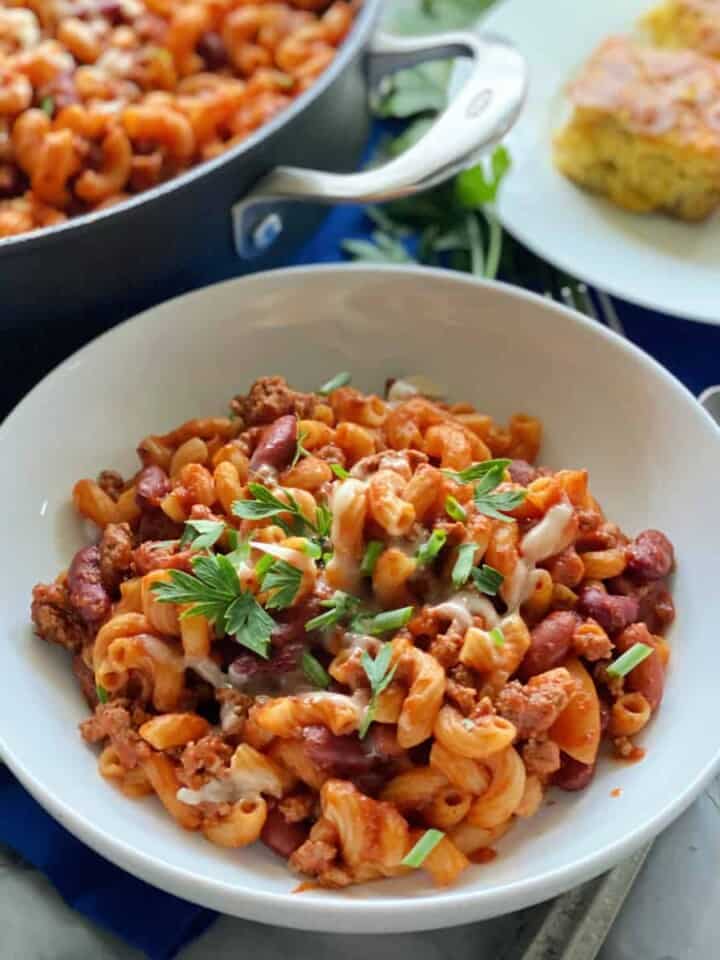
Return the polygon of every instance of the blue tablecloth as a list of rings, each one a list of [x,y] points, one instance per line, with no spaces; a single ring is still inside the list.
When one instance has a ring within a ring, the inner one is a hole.
[[[11,847],[48,876],[68,903],[83,914],[145,952],[153,960],[173,957],[182,946],[205,929],[214,919],[213,913],[180,900],[135,879],[92,852],[68,833],[39,807],[4,767],[0,766],[0,841]],[[662,316],[619,302],[616,306],[627,335],[671,370],[695,393],[720,380],[720,328]],[[317,234],[298,255],[296,263],[333,262],[342,259],[339,242],[346,237],[367,236],[370,226],[361,209],[350,207],[334,211]]]

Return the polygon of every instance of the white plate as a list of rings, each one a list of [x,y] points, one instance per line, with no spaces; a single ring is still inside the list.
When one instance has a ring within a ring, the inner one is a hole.
[[[0,429],[0,501],[3,505],[3,575],[0,579],[0,623],[3,639],[0,753],[40,803],[77,836],[123,868],[173,893],[237,916],[308,929],[355,932],[407,931],[463,923],[507,912],[554,895],[611,866],[670,822],[692,800],[711,773],[720,749],[716,685],[719,671],[716,490],[720,467],[720,432],[682,386],[647,356],[601,327],[528,293],[439,271],[392,268],[333,267],[263,274],[199,291],[152,310],[102,336],[58,367],[23,401]],[[136,468],[135,445],[147,432],[162,432],[192,416],[222,412],[229,398],[261,374],[282,373],[300,388],[312,388],[342,369],[352,369],[358,386],[380,391],[387,376],[420,371],[501,419],[520,409],[540,415],[548,428],[542,458],[547,464],[590,467],[594,489],[610,515],[631,532],[656,524],[673,537],[680,561],[674,589],[680,615],[671,637],[675,649],[665,700],[645,739],[648,757],[637,765],[603,764],[592,786],[580,794],[560,794],[537,817],[516,827],[501,843],[497,861],[468,870],[457,888],[435,891],[424,874],[340,891],[291,894],[298,880],[263,846],[232,853],[176,828],[155,800],[129,801],[97,776],[95,751],[81,742],[76,725],[87,714],[63,651],[34,638],[28,623],[30,590],[36,581],[53,578],[83,541],[83,529],[68,501],[73,481],[108,466],[129,474]]]
[[[653,0],[548,0],[542,3],[525,0],[505,0],[482,21],[481,28],[508,37],[527,58],[530,70],[529,97],[520,118],[505,140],[514,162],[499,194],[499,217],[506,228],[533,251],[578,278],[629,301],[664,312],[711,323],[720,324],[718,293],[720,257],[720,216],[701,224],[685,224],[660,215],[640,215],[624,212],[604,200],[579,189],[555,170],[550,149],[553,133],[566,119],[568,110],[563,91],[568,81],[601,40],[614,33],[631,32],[639,17],[652,6]]]

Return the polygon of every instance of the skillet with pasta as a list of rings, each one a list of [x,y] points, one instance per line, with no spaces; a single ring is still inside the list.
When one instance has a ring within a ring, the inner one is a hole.
[[[466,403],[450,404],[421,395],[417,378],[392,382],[386,399],[358,392],[343,373],[315,393],[296,392],[280,377],[264,377],[231,403],[231,416],[190,420],[168,434],[147,436],[138,446],[141,468],[129,481],[109,469],[73,489],[75,508],[100,529],[99,541],[79,550],[55,582],[34,588],[32,614],[38,635],[71,651],[73,670],[93,713],[80,727],[86,742],[100,745],[99,773],[131,798],[154,793],[179,825],[229,849],[262,840],[310,884],[335,888],[424,868],[439,886],[453,883],[471,863],[493,858],[495,844],[517,819],[533,816],[551,786],[574,791],[590,785],[603,740],[619,759],[638,760],[643,752],[633,741],[660,704],[670,651],[662,635],[675,616],[667,581],[674,565],[673,546],[660,531],[644,530],[631,539],[606,516],[590,491],[587,470],[535,468],[543,430],[538,420],[518,413],[504,428]]]

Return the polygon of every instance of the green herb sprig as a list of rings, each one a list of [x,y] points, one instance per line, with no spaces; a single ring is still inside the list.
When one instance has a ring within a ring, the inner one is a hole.
[[[392,647],[391,643],[385,643],[381,648],[374,660],[370,656],[367,651],[363,651],[361,663],[370,684],[371,692],[371,697],[359,729],[359,736],[362,740],[366,735],[376,715],[378,698],[391,682],[394,676],[397,666],[389,667],[392,656]]]
[[[235,569],[230,561],[224,555],[214,554],[209,556],[201,555],[192,558],[193,574],[177,570],[169,570],[170,581],[154,583],[151,588],[160,602],[193,605],[181,614],[181,618],[197,615],[205,616],[219,631],[232,636],[241,644],[265,659],[269,659],[270,635],[276,624],[251,593],[242,589]]]

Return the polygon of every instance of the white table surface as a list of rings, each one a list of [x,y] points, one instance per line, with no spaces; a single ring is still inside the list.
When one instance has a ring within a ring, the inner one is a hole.
[[[716,780],[694,805],[658,839],[602,951],[598,960],[711,960],[719,955],[720,915],[720,780]],[[290,931],[225,917],[219,918],[207,932],[180,953],[180,960],[236,960],[239,955],[259,960],[369,960],[498,960],[512,954],[512,946],[523,925],[534,922],[542,908],[536,908],[486,923],[418,934],[354,937]],[[98,960],[140,960],[142,955],[94,926],[66,906],[45,878],[0,849],[0,959],[22,960]]]

